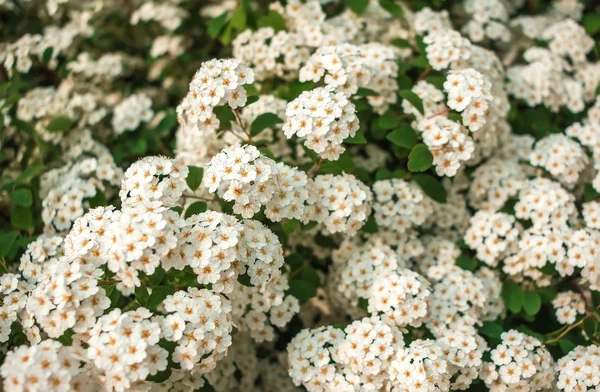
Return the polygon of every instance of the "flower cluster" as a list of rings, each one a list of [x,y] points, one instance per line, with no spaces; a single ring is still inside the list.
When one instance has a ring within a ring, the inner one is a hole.
[[[566,392],[572,392],[580,390],[592,390],[600,385],[597,374],[592,369],[597,369],[600,364],[600,351],[596,345],[589,346],[577,346],[565,356],[558,360],[557,366],[558,370],[558,378],[556,386]]]
[[[234,109],[245,105],[247,97],[246,91],[243,86],[254,81],[254,71],[235,59],[219,60],[215,59],[202,63],[189,85],[189,92],[177,108],[178,115],[187,121],[194,123],[199,122],[203,123],[208,119],[213,118],[213,110],[216,106],[227,105]]]
[[[140,93],[128,97],[121,102],[115,107],[112,122],[113,129],[116,134],[121,134],[126,131],[132,131],[138,128],[141,123],[148,122],[151,120],[154,114],[152,110],[152,101],[147,95]]]
[[[444,84],[444,88],[448,95],[448,106],[452,109],[462,113],[463,124],[469,128],[473,132],[478,131],[485,123],[490,101],[492,101],[491,88],[491,83],[488,78],[472,68],[450,72]]]
[[[310,91],[305,91],[297,98],[288,104],[286,110],[286,120],[283,126],[283,131],[288,139],[295,135],[299,138],[305,140],[304,145],[317,153],[323,158],[336,161],[345,150],[342,144],[345,138],[354,137],[359,127],[359,122],[355,112],[355,108],[346,95],[340,92],[332,92],[324,88],[317,88]]]
[[[538,339],[524,334],[515,330],[511,330],[501,334],[502,342],[491,351],[491,362],[484,362],[481,377],[490,391],[497,392],[511,390],[522,387],[526,387],[533,391],[543,390],[554,386],[554,368],[555,364],[550,354]]]
[[[568,187],[575,185],[580,174],[587,165],[588,159],[586,154],[582,147],[576,142],[565,135],[561,134],[555,134],[545,137],[537,142],[531,154],[530,161],[532,165],[541,167],[548,171],[553,177],[564,184]]]

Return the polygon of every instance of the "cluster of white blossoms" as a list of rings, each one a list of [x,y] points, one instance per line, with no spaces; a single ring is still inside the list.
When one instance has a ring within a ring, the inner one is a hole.
[[[491,361],[483,364],[481,377],[491,392],[497,392],[521,389],[525,388],[531,391],[537,391],[552,388],[555,382],[554,360],[548,351],[539,340],[516,330],[511,330],[501,334],[502,342],[491,351]]]
[[[274,76],[285,79],[291,79],[297,76],[301,64],[305,63],[310,55],[310,50],[299,45],[297,36],[284,31],[276,31],[271,27],[264,27],[256,31],[246,30],[238,35],[232,42],[234,57],[243,61],[253,69],[257,80],[263,80]]]
[[[467,34],[470,40],[474,42],[479,42],[488,39],[495,41],[510,42],[511,34],[507,24],[509,16],[509,11],[507,6],[502,0],[465,0],[464,5],[465,10],[472,18],[463,27],[463,31]]]
[[[343,232],[352,236],[364,225],[371,214],[373,196],[370,188],[352,175],[345,173],[341,175],[320,175],[311,180],[308,186],[308,198],[302,221],[306,222],[315,221],[323,226],[326,232],[333,233]]]
[[[98,192],[102,192],[107,196],[111,196],[114,192],[114,188],[120,184],[123,173],[121,169],[115,165],[112,155],[105,146],[92,139],[91,132],[87,129],[79,133],[71,135],[61,142],[65,147],[64,159],[68,161],[63,167],[45,172],[41,179],[42,217],[45,225],[52,227],[59,231],[70,229],[75,219],[83,215],[87,206],[84,200],[96,196]]]
[[[588,391],[592,391],[600,386],[600,380],[595,370],[600,366],[600,351],[597,345],[592,345],[588,346],[577,346],[565,356],[559,359],[557,364],[558,376],[556,386],[565,392]]]
[[[440,30],[432,30],[424,37],[423,42],[427,44],[426,51],[426,55],[432,68],[436,70],[442,70],[447,68],[453,63],[461,60],[465,60],[469,58],[471,54],[471,44],[469,40],[461,36],[460,33],[451,29],[442,29]]]
[[[276,166],[273,160],[262,155],[258,149],[251,145],[240,146],[234,145],[224,149],[211,159],[203,179],[204,186],[212,193],[217,193],[225,200],[234,202],[234,212],[240,214],[246,218],[251,217],[259,211],[262,205],[266,204],[271,198],[276,189],[275,188],[272,179],[276,174]]]
[[[152,107],[152,100],[146,95],[142,93],[138,93],[128,97],[122,101],[115,107],[112,122],[113,129],[116,134],[121,134],[126,131],[132,131],[138,128],[141,123],[149,123],[154,114]]]
[[[158,4],[150,2],[146,2],[138,9],[132,13],[130,21],[134,25],[141,22],[157,21],[162,27],[168,31],[174,31],[180,26],[183,20],[187,15],[186,11],[174,5],[168,4]]]
[[[186,291],[181,290],[166,298],[163,303],[164,308],[168,315],[157,319],[158,324],[162,327],[162,334],[166,340],[177,344],[172,356],[173,361],[180,364],[182,369],[190,370],[194,373],[206,373],[214,369],[218,361],[226,355],[228,348],[231,344],[231,335],[233,326],[230,301],[222,296],[205,289],[190,288]]]
[[[585,168],[588,162],[588,158],[584,150],[581,145],[563,134],[552,134],[538,141],[535,146],[531,154],[530,161],[532,165],[541,167],[548,171],[553,177],[570,188],[576,184],[580,174]]]
[[[563,58],[547,49],[539,47],[534,47],[526,50],[522,57],[529,63],[525,65],[515,65],[507,69],[507,77],[509,81],[506,87],[507,91],[515,97],[524,100],[530,107],[542,104],[553,111],[557,111],[563,106],[573,112],[580,112],[584,109],[583,86],[569,74],[572,69],[570,64]]]
[[[428,305],[429,312],[426,324],[435,336],[442,336],[448,332],[456,329],[467,331],[473,335],[473,328],[480,320],[487,311],[487,304],[486,291],[482,281],[470,271],[463,270],[456,266],[434,266],[429,269],[427,276],[433,283],[431,291],[431,295]]]
[[[317,88],[313,90],[303,92],[300,96],[288,104],[286,110],[286,120],[283,126],[284,135],[289,139],[295,135],[303,141],[305,146],[319,154],[322,158],[336,161],[345,150],[342,144],[345,138],[354,137],[359,127],[359,122],[355,112],[355,106],[343,92],[333,92],[325,88]]]
[[[410,343],[407,347],[401,348],[397,351],[391,363],[389,372],[392,387],[391,392],[398,392],[425,391],[434,390],[449,390],[450,386],[450,379],[451,375],[448,370],[448,363],[445,358],[442,348],[436,344],[435,340],[423,339],[417,339]]]
[[[214,59],[203,63],[189,84],[189,92],[177,108],[177,113],[184,121],[194,123],[198,122],[203,123],[207,120],[214,118],[213,109],[218,106],[226,105],[233,109],[244,106],[247,99],[247,95],[244,85],[254,83],[254,71],[236,59],[228,59],[222,60]]]
[[[472,249],[476,251],[477,258],[482,261],[491,266],[496,266],[507,255],[512,252],[519,237],[520,231],[520,227],[516,222],[515,216],[500,212],[490,212],[483,210],[479,210],[470,220],[470,228],[466,231],[464,239],[466,244]]]
[[[80,365],[80,359],[77,353],[72,347],[63,346],[60,342],[53,340],[46,340],[38,345],[29,346],[21,346],[17,349],[7,354],[0,371],[6,390],[19,391],[30,391],[35,392],[47,390],[58,391],[83,390],[94,386],[91,378]],[[32,366],[37,366],[37,371],[33,371]]]
[[[394,61],[396,57],[392,47],[376,44],[357,45],[344,44],[340,45],[320,47],[306,62],[304,66],[300,69],[299,80],[317,82],[322,79],[327,87],[332,90],[341,92],[349,96],[355,94],[359,88],[368,88],[378,92],[379,97],[368,97],[368,101],[378,113],[383,113],[389,105],[395,103],[397,98],[396,93],[398,89],[396,79],[398,72],[398,66]]]
[[[557,321],[562,324],[571,324],[575,322],[577,316],[585,313],[586,310],[585,301],[580,294],[573,291],[564,291],[559,293],[552,301],[552,305],[555,309],[556,313]]]
[[[448,99],[447,104],[452,109],[462,113],[462,123],[473,132],[478,131],[485,123],[490,101],[492,101],[491,88],[491,83],[488,78],[472,68],[450,72],[444,84],[444,89],[448,94]]]
[[[0,374],[5,391],[140,391],[405,392],[473,390],[582,392],[600,389],[597,310],[600,287],[600,69],[594,1],[460,0],[423,7],[410,1],[285,0],[281,2],[154,0],[80,2],[68,0],[0,0],[4,37],[0,43],[0,146],[0,221],[9,225],[0,231]]]
[[[378,226],[400,233],[404,232],[411,228],[421,226],[429,217],[433,212],[433,201],[427,196],[423,192],[419,186],[413,183],[398,179],[392,179],[390,180],[376,181],[373,185],[374,201],[373,205],[374,215]]]

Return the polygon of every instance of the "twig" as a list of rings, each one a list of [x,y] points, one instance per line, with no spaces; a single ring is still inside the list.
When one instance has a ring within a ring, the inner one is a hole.
[[[417,82],[424,80],[427,75],[432,71],[432,67],[431,66],[427,66],[427,67],[419,77],[418,76]]]
[[[245,126],[242,121],[239,113],[237,109],[234,109],[233,111],[236,118],[236,120],[244,133],[245,133],[248,139],[247,142],[250,144],[252,144],[252,138],[250,133]]]
[[[181,195],[185,198],[191,198],[208,202],[213,202],[217,200],[211,198],[211,199],[199,196],[187,194],[186,194]]]
[[[577,322],[571,325],[570,325],[561,333],[556,338],[542,342],[545,344],[551,344],[557,342],[569,332],[582,324],[587,318],[591,317],[595,317],[595,312],[591,312]],[[600,304],[599,306],[595,309],[600,309]]]
[[[450,112],[450,111],[452,109],[448,108],[444,110],[434,114],[426,118],[429,119],[433,118],[437,116],[444,115]]]
[[[576,278],[572,278],[570,282],[576,290],[581,296],[584,302],[585,306],[586,312],[589,312],[589,303],[583,289],[580,285]]]
[[[320,158],[309,170],[307,173],[308,178],[309,177],[312,177],[318,170],[322,164],[323,162],[323,158]]]

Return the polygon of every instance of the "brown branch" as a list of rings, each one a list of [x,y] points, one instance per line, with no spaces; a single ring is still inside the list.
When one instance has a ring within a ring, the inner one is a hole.
[[[312,177],[318,170],[324,161],[323,158],[320,158],[309,170],[307,173],[308,178],[309,177]]]
[[[250,133],[247,129],[246,127],[243,123],[241,119],[241,117],[238,110],[236,109],[233,110],[237,123],[238,123],[242,130],[246,135],[248,139],[247,142],[250,144],[252,144],[252,138]]]
[[[444,110],[434,114],[426,118],[429,119],[433,118],[437,116],[444,115],[450,112],[451,110],[452,109],[448,108]]]
[[[432,67],[430,66],[428,66],[419,77],[418,76],[417,82],[424,80],[427,75],[432,71]]]

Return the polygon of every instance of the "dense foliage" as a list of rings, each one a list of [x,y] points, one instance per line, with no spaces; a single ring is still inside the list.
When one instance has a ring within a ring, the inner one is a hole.
[[[600,83],[600,5],[592,0],[284,0],[280,2],[237,0],[0,0],[0,375],[5,391],[442,391],[600,391]]]

